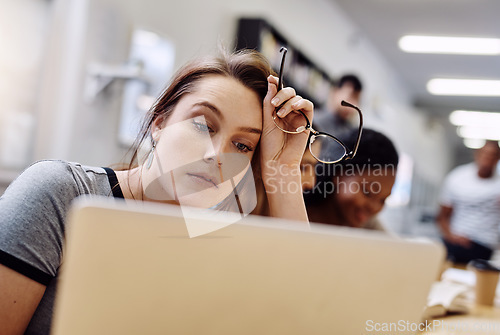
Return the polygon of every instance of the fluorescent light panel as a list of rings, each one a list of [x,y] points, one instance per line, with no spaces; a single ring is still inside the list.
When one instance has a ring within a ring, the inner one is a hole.
[[[498,128],[500,133],[500,112],[488,112],[476,111],[456,110],[451,113],[449,117],[450,123],[456,126],[466,126],[489,127],[494,127]]]
[[[430,80],[427,84],[427,89],[431,94],[436,95],[465,96],[500,96],[500,80],[489,80],[467,79],[450,79],[436,78]]]
[[[408,35],[402,37],[399,41],[399,46],[403,51],[413,53],[426,53],[449,54],[485,55],[500,55],[500,39],[492,38],[451,37],[441,36],[428,36]]]
[[[482,147],[483,147],[486,142],[486,140],[482,139],[476,139],[464,138],[463,141],[464,145],[468,148],[473,149],[478,149]]]
[[[469,148],[477,148],[482,146],[485,140],[500,140],[500,112],[486,112],[476,111],[456,110],[451,113],[449,117],[450,123],[458,127],[456,132],[459,136],[464,138],[464,144]]]
[[[474,139],[478,139],[491,140],[500,141],[500,129],[495,127],[486,127],[464,126],[460,126],[457,130],[459,136],[465,138]]]

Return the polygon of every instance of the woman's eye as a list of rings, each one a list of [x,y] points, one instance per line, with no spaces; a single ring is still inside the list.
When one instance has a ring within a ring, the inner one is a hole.
[[[200,122],[196,121],[193,121],[193,124],[196,130],[200,132],[208,132],[212,133],[215,131],[205,123]]]
[[[239,142],[233,142],[236,147],[238,150],[239,151],[245,153],[252,151],[254,149],[246,145]]]

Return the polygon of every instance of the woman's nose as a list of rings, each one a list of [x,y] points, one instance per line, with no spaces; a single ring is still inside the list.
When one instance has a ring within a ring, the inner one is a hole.
[[[210,163],[214,163],[219,166],[222,164],[221,161],[221,152],[220,147],[221,146],[216,143],[212,142],[211,145],[208,145],[203,158],[205,162]]]

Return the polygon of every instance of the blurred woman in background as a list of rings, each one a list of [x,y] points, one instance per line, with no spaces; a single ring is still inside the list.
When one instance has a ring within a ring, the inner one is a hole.
[[[375,216],[383,209],[385,201],[390,194],[395,181],[397,167],[399,159],[398,154],[391,140],[381,133],[370,129],[364,128],[356,155],[353,159],[345,160],[335,164],[323,164],[319,163],[311,170],[312,161],[305,153],[302,166],[303,180],[303,189],[309,220],[313,222],[335,225],[380,230],[384,229]],[[357,138],[357,130],[353,130],[347,136],[344,142],[346,146],[352,148]]]

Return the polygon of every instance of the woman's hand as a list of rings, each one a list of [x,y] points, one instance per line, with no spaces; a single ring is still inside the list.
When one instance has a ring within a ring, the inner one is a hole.
[[[312,123],[313,118],[313,111],[314,107],[312,102],[297,95],[294,89],[290,87],[286,87],[278,92],[278,78],[269,75],[268,80],[268,91],[263,103],[263,133],[261,139],[261,147],[263,163],[271,161],[275,164],[285,165],[289,167],[294,167],[298,169],[306,146],[309,134],[309,130],[296,134],[288,134],[279,129],[275,124],[273,120],[274,110],[278,107],[277,113],[278,117],[287,121],[292,124],[297,123],[303,124],[303,116],[298,111],[302,111]]]
[[[284,132],[277,127],[273,120],[274,111],[278,107],[277,113],[279,118],[284,119],[287,123],[304,125],[303,116],[297,111],[301,110],[312,123],[314,103],[297,95],[293,88],[287,87],[278,92],[278,77],[268,76],[268,91],[263,103],[263,132],[260,140],[262,177],[270,208],[270,214],[273,216],[297,220],[308,221],[303,198],[300,171],[300,164],[308,140],[309,130],[296,134],[289,134]]]

